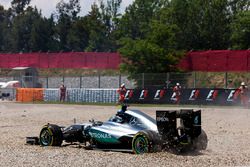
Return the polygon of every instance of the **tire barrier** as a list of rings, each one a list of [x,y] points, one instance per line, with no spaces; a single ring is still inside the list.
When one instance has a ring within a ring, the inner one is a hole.
[[[44,94],[43,96],[44,89],[40,88],[17,88],[16,91],[16,101],[21,102],[26,102],[43,101],[44,99]]]
[[[12,88],[3,88],[5,89],[0,89],[0,99],[3,100],[12,100],[10,101],[15,100],[16,96],[16,89]]]
[[[116,89],[82,89],[74,88],[70,88],[66,90],[66,101],[69,102],[78,102],[97,103],[116,103],[119,95],[117,94]],[[46,102],[53,101],[59,101],[60,97],[60,93],[59,89],[45,89],[44,92],[44,101],[48,101]]]
[[[60,93],[59,89],[44,89],[44,101],[47,102],[52,102],[59,101],[60,97],[60,96],[59,92]]]
[[[200,89],[196,88],[198,89],[182,89],[181,91],[181,95],[180,104],[202,105],[239,105],[241,104],[240,99],[240,94],[238,90],[236,89]],[[153,104],[175,104],[175,100],[176,100],[175,94],[172,89],[129,89],[131,90],[127,90],[125,97],[125,102],[128,103]]]

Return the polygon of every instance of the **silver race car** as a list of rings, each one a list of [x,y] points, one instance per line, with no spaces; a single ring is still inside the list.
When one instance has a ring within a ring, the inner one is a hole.
[[[61,146],[63,142],[65,143],[72,144],[76,143],[83,144],[86,149],[95,149],[119,151],[125,152],[126,151],[138,154],[161,151],[173,151],[176,153],[180,153],[184,151],[206,149],[207,145],[207,137],[201,126],[201,110],[196,111],[192,110],[166,111],[156,111],[156,119],[153,118],[138,110],[128,110],[126,106],[122,106],[122,108],[113,116],[105,122],[96,121],[92,120],[86,123],[79,124],[75,124],[65,128],[54,124],[47,124],[41,129],[39,137],[27,137],[27,143],[32,144],[39,144],[42,146]]]

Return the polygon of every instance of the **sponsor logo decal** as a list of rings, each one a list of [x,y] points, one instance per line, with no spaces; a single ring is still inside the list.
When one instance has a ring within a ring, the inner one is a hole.
[[[218,90],[210,90],[208,95],[206,99],[208,101],[214,101],[218,95]]]
[[[194,119],[194,124],[198,124],[199,122],[199,116],[196,116]]]
[[[165,90],[157,90],[154,97],[155,100],[158,100],[164,97],[165,93]]]
[[[157,122],[169,122],[169,119],[166,117],[158,117],[156,118]]]
[[[133,90],[127,90],[125,96],[126,101],[127,100],[133,97]]]
[[[139,100],[140,99],[142,100],[148,97],[148,90],[142,90],[140,94]]]
[[[227,101],[230,102],[234,101],[235,97],[236,90],[231,90],[230,93],[227,98]]]
[[[105,133],[100,133],[90,132],[88,133],[92,136],[90,137],[101,139],[110,139],[113,137],[109,134]]]
[[[176,95],[177,95],[176,92],[173,92],[172,97],[171,95],[171,100],[176,101],[177,100]]]
[[[198,97],[200,93],[200,90],[192,90],[190,95],[189,100],[196,100]]]

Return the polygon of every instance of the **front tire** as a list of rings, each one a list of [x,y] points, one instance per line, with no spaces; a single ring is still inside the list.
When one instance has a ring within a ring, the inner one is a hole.
[[[45,125],[40,132],[39,139],[40,145],[43,146],[61,146],[62,142],[63,135],[62,132],[61,128],[59,126],[52,124],[47,124],[49,125]]]

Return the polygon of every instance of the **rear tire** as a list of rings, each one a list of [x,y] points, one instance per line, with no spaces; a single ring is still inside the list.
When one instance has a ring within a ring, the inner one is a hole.
[[[139,154],[148,153],[154,152],[161,151],[161,144],[159,135],[155,132],[150,130],[145,130],[137,133],[134,137],[132,141],[132,149],[135,154]]]
[[[138,132],[134,137],[132,141],[132,149],[135,154],[141,154],[148,153],[149,151],[149,139],[148,135],[143,132]]]
[[[61,128],[59,126],[52,124],[47,124],[49,125],[45,125],[42,129],[39,136],[39,141],[41,146],[61,146],[63,138],[63,136]]]
[[[200,135],[195,139],[194,138],[193,145],[193,149],[197,151],[204,150],[207,148],[208,139],[206,134],[204,130],[202,130]]]

